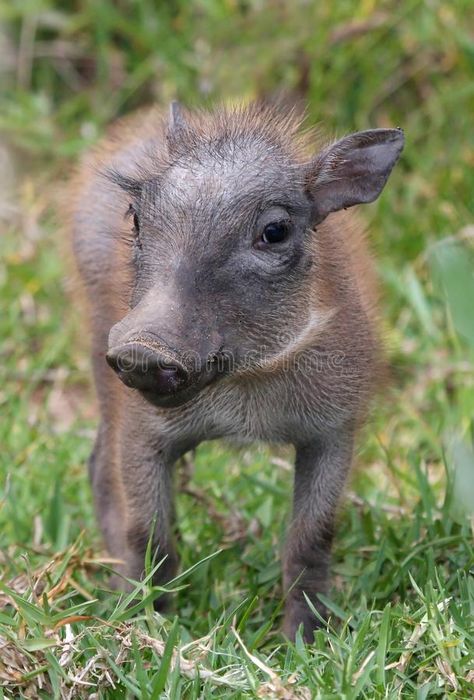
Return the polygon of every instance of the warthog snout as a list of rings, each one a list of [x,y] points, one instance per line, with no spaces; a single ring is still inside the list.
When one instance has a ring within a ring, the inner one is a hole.
[[[153,347],[138,340],[133,340],[111,347],[106,354],[106,361],[126,386],[140,391],[148,401],[158,406],[177,406],[188,401],[218,376],[220,367],[217,354],[211,354],[203,359],[192,353],[185,354],[181,357],[176,351],[166,348]]]
[[[111,368],[116,372],[118,376],[127,386],[144,391],[150,391],[162,395],[170,395],[189,386],[192,376],[183,364],[176,359],[171,359],[149,348],[138,342],[133,342],[109,349],[106,355],[106,359]]]

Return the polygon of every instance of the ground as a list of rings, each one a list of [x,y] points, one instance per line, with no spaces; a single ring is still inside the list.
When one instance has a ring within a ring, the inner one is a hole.
[[[170,3],[167,8],[147,2],[50,2],[11,3],[2,13],[5,83],[0,120],[2,150],[0,280],[0,697],[95,698],[470,698],[474,693],[473,638],[474,585],[473,578],[474,453],[473,302],[474,176],[472,11],[467,1],[384,3],[313,3]],[[220,442],[205,444],[180,466],[177,480],[182,572],[170,587],[176,591],[174,611],[164,619],[152,611],[153,590],[147,581],[138,584],[140,603],[132,606],[107,589],[108,560],[95,525],[86,468],[97,422],[84,327],[67,256],[59,195],[77,157],[114,117],[154,98],[162,103],[176,96],[189,104],[230,97],[272,95],[283,87],[291,99],[308,102],[308,124],[321,123],[330,135],[373,126],[403,125],[407,140],[405,153],[379,202],[365,210],[382,286],[384,335],[392,370],[392,385],[378,401],[358,446],[356,467],[340,512],[328,604],[332,618],[310,646],[287,644],[280,635],[281,607],[280,552],[290,505],[292,453],[258,446],[236,452]]]

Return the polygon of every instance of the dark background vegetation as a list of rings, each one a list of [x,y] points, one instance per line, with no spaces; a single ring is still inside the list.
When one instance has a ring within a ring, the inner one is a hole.
[[[208,0],[159,2],[148,0],[3,0],[0,5],[0,684],[8,697],[89,697],[93,689],[101,698],[216,697],[325,698],[472,697],[473,632],[472,528],[474,509],[473,413],[474,295],[474,12],[471,0],[337,1]],[[318,125],[331,137],[368,127],[403,126],[407,141],[405,153],[379,202],[361,212],[368,223],[382,284],[385,333],[394,377],[392,390],[380,401],[359,448],[358,467],[341,514],[335,553],[330,628],[318,634],[313,648],[287,647],[278,634],[280,589],[278,554],[289,506],[291,453],[256,447],[239,453],[219,444],[206,445],[181,469],[179,507],[183,570],[203,561],[177,583],[177,619],[161,620],[151,612],[149,585],[142,586],[143,602],[135,618],[117,599],[97,588],[106,585],[100,541],[95,528],[85,467],[96,421],[84,330],[66,259],[59,196],[80,154],[97,140],[111,120],[151,101],[165,106],[176,97],[188,106],[278,96],[307,105],[307,125]]]

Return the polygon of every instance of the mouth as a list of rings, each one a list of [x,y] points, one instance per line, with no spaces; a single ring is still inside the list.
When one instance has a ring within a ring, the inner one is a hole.
[[[171,393],[167,394],[159,393],[150,389],[139,389],[140,394],[151,404],[159,408],[177,408],[192,402],[195,399],[204,391],[223,377],[227,375],[227,372],[218,371],[217,365],[215,365],[204,374],[200,376],[193,384],[177,389]]]
[[[173,394],[165,395],[161,395],[149,390],[140,390],[140,394],[151,404],[159,408],[176,408],[189,403],[201,393],[202,389],[198,387],[189,387],[184,389],[175,391]]]

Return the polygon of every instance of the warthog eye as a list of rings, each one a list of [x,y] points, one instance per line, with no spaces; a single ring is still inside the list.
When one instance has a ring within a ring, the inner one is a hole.
[[[140,245],[139,237],[140,229],[140,225],[139,218],[137,212],[132,204],[130,204],[128,209],[126,213],[126,218],[132,218],[133,224],[133,232],[136,244]]]
[[[135,231],[138,235],[140,227],[139,226],[139,221],[138,216],[135,211],[133,214],[133,222]]]
[[[266,244],[274,244],[279,243],[285,240],[288,235],[290,230],[289,221],[284,221],[280,221],[272,222],[266,225],[263,231],[261,240]]]

